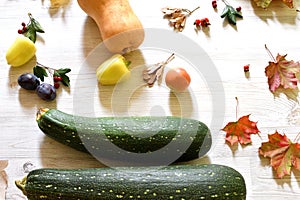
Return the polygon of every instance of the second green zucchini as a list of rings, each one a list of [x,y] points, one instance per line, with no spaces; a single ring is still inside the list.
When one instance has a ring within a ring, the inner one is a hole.
[[[206,125],[198,120],[175,117],[174,116],[160,117],[147,116],[143,117],[102,117],[96,118],[71,115],[55,109],[40,109],[37,114],[37,122],[39,127],[45,134],[61,143],[69,146],[80,151],[88,152],[97,158],[102,159],[114,160],[124,162],[157,165],[163,165],[181,161],[187,161],[201,157],[207,154],[211,147],[212,143],[211,133]]]

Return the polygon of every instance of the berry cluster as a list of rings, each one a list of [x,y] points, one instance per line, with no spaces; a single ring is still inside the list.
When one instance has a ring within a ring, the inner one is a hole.
[[[21,23],[22,27],[21,29],[18,29],[18,33],[21,34],[25,33],[27,31],[27,27],[25,23],[26,22],[23,22]]]
[[[57,90],[60,86],[60,82],[62,81],[62,77],[58,76],[54,76],[53,78],[54,84],[54,86]]]
[[[204,27],[209,27],[207,26],[211,25],[208,18],[205,18],[201,19],[196,19],[194,23],[194,25],[197,27],[201,27],[199,26]]]
[[[56,97],[56,90],[54,86],[48,83],[40,83],[40,81],[38,77],[31,73],[24,73],[18,77],[18,84],[23,88],[27,90],[35,90],[37,95],[42,99],[47,101],[51,101],[55,99]]]
[[[215,10],[217,7],[217,1],[216,0],[212,0],[212,6]],[[241,12],[241,8],[242,10],[241,6],[237,6],[239,7],[236,7],[236,11],[239,12]]]
[[[34,18],[33,17],[31,13],[28,13],[29,21],[27,24],[24,22],[21,23],[22,27],[23,28],[18,29],[18,33],[23,35],[28,38],[33,42],[35,43],[36,42],[37,32],[42,33],[44,33],[44,31],[42,27],[38,21]]]

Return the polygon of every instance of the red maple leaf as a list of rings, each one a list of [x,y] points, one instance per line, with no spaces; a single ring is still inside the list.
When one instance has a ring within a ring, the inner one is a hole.
[[[251,139],[250,135],[252,134],[256,134],[260,132],[256,126],[257,122],[250,121],[249,118],[250,115],[246,115],[238,119],[238,121],[234,122],[229,122],[222,130],[226,132],[226,135],[225,140],[229,142],[232,145],[238,142],[241,144],[248,144],[252,142]]]
[[[300,170],[300,144],[298,143],[294,143],[284,134],[279,134],[277,131],[273,134],[268,136],[269,141],[267,142],[262,143],[261,147],[259,149],[259,154],[265,157],[269,157],[271,166],[273,167],[276,172],[278,177],[281,178],[285,175],[290,175],[291,169],[293,167],[298,170]]]
[[[265,69],[265,73],[268,78],[268,82],[270,91],[274,93],[280,86],[284,89],[293,89],[297,88],[298,78],[297,80],[296,74],[300,72],[300,63],[298,62],[294,62],[293,60],[289,61],[284,58],[288,55],[282,55],[278,54],[276,58],[276,61],[272,62],[269,62],[269,64]]]

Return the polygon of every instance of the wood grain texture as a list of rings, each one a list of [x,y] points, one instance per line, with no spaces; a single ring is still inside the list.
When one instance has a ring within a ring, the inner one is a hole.
[[[166,115],[183,115],[197,118],[209,125],[213,119],[212,90],[205,83],[205,77],[198,77],[197,73],[192,73],[191,96],[184,94],[180,97],[173,94],[164,86],[151,88],[141,87],[124,96],[115,96],[114,87],[102,87],[97,84],[94,67],[84,67],[83,62],[102,41],[96,24],[79,7],[76,0],[19,0],[13,1],[3,0],[0,7],[0,109],[0,160],[8,160],[9,164],[6,170],[8,178],[8,187],[6,199],[26,199],[14,185],[14,180],[19,179],[25,175],[29,164],[30,168],[49,167],[69,168],[90,167],[103,167],[103,165],[92,157],[64,146],[48,138],[39,130],[35,121],[35,114],[38,108],[43,107],[56,108],[69,113],[78,113],[101,116],[118,115],[147,115],[151,114]],[[267,140],[267,135],[275,131],[284,132],[291,138],[295,137],[300,130],[300,109],[298,103],[282,95],[276,97],[269,91],[264,70],[270,58],[264,48],[266,43],[273,53],[288,54],[288,59],[299,60],[299,49],[300,15],[293,9],[289,9],[279,1],[273,1],[268,9],[257,8],[251,0],[230,0],[232,6],[241,6],[244,19],[237,21],[237,26],[232,26],[219,17],[223,7],[222,1],[218,1],[218,9],[214,12],[210,1],[151,0],[129,0],[132,6],[145,28],[160,28],[166,30],[172,30],[163,16],[160,9],[166,6],[179,7],[192,9],[200,5],[200,9],[187,19],[187,24],[182,34],[200,45],[212,61],[220,77],[220,82],[224,90],[224,99],[219,99],[224,105],[224,116],[220,127],[213,127],[214,144],[209,154],[204,158],[192,161],[189,163],[212,163],[228,165],[239,171],[245,178],[247,186],[247,199],[261,200],[265,199],[280,200],[296,199],[300,194],[300,172],[294,170],[291,175],[278,180],[269,164],[269,160],[258,155],[260,143]],[[36,60],[46,65],[56,67],[68,67],[72,69],[70,74],[71,88],[60,87],[56,101],[51,102],[42,101],[32,92],[25,91],[17,85],[17,79],[20,74],[31,71]],[[32,13],[44,27],[45,33],[39,35],[36,43],[37,49],[36,58],[18,69],[6,65],[5,52],[17,35],[17,30],[23,21],[27,22],[27,12]],[[238,145],[230,148],[224,141],[225,133],[219,130],[228,122],[236,120],[236,96],[239,100],[238,116],[251,114],[250,119],[258,122],[260,136],[252,136],[253,144],[245,147]],[[132,69],[144,63],[156,63],[168,57],[168,52],[147,51],[129,54],[125,56],[132,61]],[[211,23],[210,29],[194,31],[193,20],[208,17]],[[92,102],[92,109],[79,110],[73,105],[84,104]],[[242,68],[245,64],[250,64],[250,77],[246,78]],[[171,62],[173,66],[188,65],[182,60],[178,58]],[[122,102],[115,101],[115,97],[124,98]],[[217,95],[221,91],[216,87],[213,92]],[[300,4],[300,0],[295,0],[295,8]],[[191,49],[191,53],[198,54]]]

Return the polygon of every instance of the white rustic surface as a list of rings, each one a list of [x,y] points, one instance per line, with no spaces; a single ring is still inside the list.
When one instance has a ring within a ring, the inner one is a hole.
[[[235,28],[219,17],[223,7],[223,2],[218,1],[219,8],[217,12],[212,9],[210,1],[200,1],[190,0],[186,1],[172,0],[163,1],[155,0],[130,0],[131,5],[143,24],[147,28],[159,28],[171,30],[159,9],[166,6],[179,7],[192,9],[199,5],[201,8],[188,18],[186,27],[182,34],[190,38],[199,44],[213,61],[219,73],[225,93],[225,116],[222,127],[214,127],[216,137],[211,152],[204,158],[192,161],[191,163],[216,163],[231,166],[240,172],[245,178],[247,186],[247,199],[259,200],[264,199],[280,200],[297,199],[300,195],[300,172],[293,170],[291,175],[278,180],[269,164],[269,160],[258,156],[258,149],[263,141],[267,141],[267,136],[276,130],[286,133],[292,140],[300,131],[300,120],[298,103],[283,96],[275,97],[269,92],[264,70],[270,58],[264,48],[266,43],[275,56],[277,53],[288,54],[288,59],[299,60],[300,56],[299,36],[300,30],[300,15],[293,9],[289,9],[279,1],[274,1],[266,11],[257,7],[249,0],[230,0],[232,6],[241,6],[244,19],[238,21]],[[6,199],[25,199],[24,195],[15,187],[14,180],[22,178],[25,174],[24,164],[29,163],[30,168],[49,167],[69,168],[88,167],[103,167],[100,163],[92,157],[64,146],[46,137],[39,129],[35,121],[35,114],[38,108],[43,107],[56,108],[69,113],[73,113],[73,95],[79,88],[75,88],[75,81],[84,82],[88,80],[93,83],[90,93],[94,98],[95,107],[99,116],[112,115],[111,96],[113,92],[113,87],[98,87],[93,69],[86,69],[84,74],[79,74],[82,64],[91,51],[101,42],[101,36],[95,23],[79,7],[76,0],[2,0],[0,8],[0,123],[0,160],[8,160],[9,164],[6,170],[8,178],[8,187]],[[28,22],[27,12],[31,12],[45,29],[45,34],[40,34],[36,43],[37,49],[36,59],[46,65],[56,67],[68,67],[73,70],[70,74],[71,82],[70,89],[60,87],[58,91],[58,98],[53,102],[46,102],[41,100],[32,92],[25,91],[18,86],[16,80],[21,73],[31,71],[34,60],[24,66],[17,68],[12,68],[6,64],[5,55],[6,51],[17,35],[17,31],[22,21]],[[182,114],[180,110],[180,104],[174,95],[169,95],[167,88],[155,87],[151,89],[140,89],[134,93],[125,109],[133,115],[146,115],[163,108],[162,114]],[[239,100],[238,116],[251,114],[250,119],[258,122],[258,127],[261,131],[260,136],[252,135],[253,144],[243,147],[239,145],[230,148],[224,141],[225,132],[219,131],[227,122],[236,120],[236,96]],[[192,79],[192,88],[197,98],[196,102],[199,106],[199,119],[205,122],[211,117],[209,90],[200,80]],[[211,25],[209,31],[195,33],[193,25],[193,19],[205,17],[210,19]],[[153,52],[145,55],[145,62],[155,63],[166,56],[157,52]],[[242,68],[245,64],[250,64],[250,78],[246,78]],[[140,60],[133,55],[127,55],[134,62]],[[300,5],[298,0],[294,4]]]

